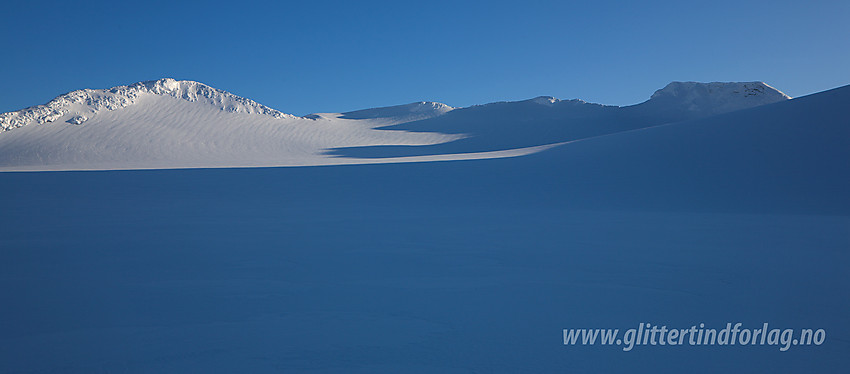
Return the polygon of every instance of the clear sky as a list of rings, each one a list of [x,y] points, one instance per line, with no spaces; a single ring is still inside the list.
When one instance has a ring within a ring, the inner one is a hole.
[[[65,1],[48,2],[28,1],[5,2],[0,9],[0,113],[43,103],[62,93],[81,88],[103,88],[166,77],[200,81],[292,114],[350,110],[428,100],[461,106],[547,95],[566,99],[577,98],[605,104],[626,105],[645,101],[655,90],[674,80],[713,81],[764,81],[794,97],[850,84],[850,1],[590,1],[328,1],[266,2],[110,1]]]

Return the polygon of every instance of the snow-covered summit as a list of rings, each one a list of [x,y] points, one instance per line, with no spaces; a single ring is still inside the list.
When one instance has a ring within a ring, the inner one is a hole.
[[[227,112],[262,114],[277,118],[289,118],[293,116],[265,106],[256,102],[198,82],[165,78],[153,81],[146,81],[124,86],[119,86],[108,89],[86,89],[74,91],[58,96],[46,104],[31,107],[17,111],[0,114],[0,131],[6,131],[32,124],[42,124],[50,122],[66,122],[79,125],[103,111],[110,111],[127,107],[136,104],[141,98],[150,95],[170,96],[188,101],[208,104]]]
[[[554,97],[548,96],[540,96],[535,98],[531,99],[532,102],[542,105],[550,106],[560,101],[561,100]]]
[[[365,119],[388,118],[405,118],[409,120],[422,119],[436,117],[456,109],[454,107],[438,102],[422,101],[408,104],[368,109],[342,113],[342,118],[351,119]]]
[[[673,82],[655,92],[647,103],[655,103],[670,108],[676,108],[694,112],[723,113],[787,100],[792,98],[763,82],[714,82],[710,83],[690,82]]]
[[[526,100],[523,102],[530,102],[541,105],[551,107],[551,106],[567,104],[573,105],[590,104],[595,106],[599,106],[602,104],[592,104],[580,99],[576,99],[564,100],[560,99],[550,96],[539,96],[532,99]]]

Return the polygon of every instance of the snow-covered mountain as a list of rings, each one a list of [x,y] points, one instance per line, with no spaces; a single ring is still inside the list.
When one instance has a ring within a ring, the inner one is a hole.
[[[0,128],[5,131],[33,124],[43,124],[53,122],[66,122],[79,125],[101,112],[117,110],[137,104],[147,96],[157,95],[178,98],[195,103],[207,104],[225,112],[261,114],[277,118],[293,118],[294,116],[285,114],[245,98],[193,81],[178,81],[171,78],[165,78],[160,80],[140,82],[127,86],[120,86],[105,90],[82,89],[61,95],[45,104],[14,112],[0,114]]]
[[[665,87],[655,92],[648,101],[626,108],[634,115],[665,117],[667,121],[676,121],[684,119],[694,119],[789,100],[791,97],[762,82],[715,82],[709,83],[687,82],[672,82]]]
[[[672,82],[652,95],[649,102],[656,103],[660,105],[676,106],[693,112],[709,112],[713,114],[723,113],[791,99],[789,96],[762,82],[723,83],[719,82],[708,83],[688,82]]]
[[[621,107],[596,104],[577,99],[565,100],[544,96],[518,102],[501,102],[456,109],[441,116],[384,127],[381,129],[465,135],[462,139],[450,142],[421,146],[393,146],[387,145],[333,149],[332,154],[351,157],[405,157],[464,152],[480,152],[527,147],[570,141],[670,123],[701,118],[743,109],[789,100],[789,96],[761,82],[735,83],[719,83],[674,82],[657,92],[647,101],[636,105]]]
[[[666,119],[688,117],[690,104],[652,109],[650,104],[621,108],[547,98],[455,109],[405,126],[472,133],[452,143],[458,150],[487,145],[462,142],[477,136],[510,145],[533,144],[547,137],[580,139],[526,156],[455,162],[426,162],[320,167],[207,169],[46,173],[0,173],[0,322],[0,373],[281,373],[531,373],[652,371],[662,373],[735,373],[749,370],[779,373],[833,373],[850,367],[850,278],[846,277],[850,243],[850,85],[834,90],[716,115],[670,123]],[[75,164],[45,156],[39,167],[78,164],[130,154],[105,166],[157,165],[184,165],[192,154],[200,165],[231,160],[270,164],[268,152],[282,157],[295,152],[286,142],[306,143],[304,153],[337,142],[362,143],[409,140],[451,140],[454,135],[409,133],[371,128],[393,117],[354,119],[339,113],[306,118],[275,118],[264,114],[238,113],[168,95],[144,94],[122,109],[99,111],[80,126],[61,121],[23,126],[0,134],[0,153],[7,164],[30,149],[81,159]],[[728,323],[755,330],[767,323],[777,330],[825,329],[823,345],[751,345],[640,345],[628,353],[620,345],[562,346],[562,328],[632,329],[647,323],[681,329],[697,326],[720,330]],[[590,137],[586,135],[617,130],[618,119],[632,128],[637,123],[660,125]],[[559,126],[578,127],[584,132],[558,132]],[[73,143],[88,144],[76,153]]]
[[[46,104],[0,115],[0,170],[77,170],[226,167],[293,166],[452,160],[518,156],[543,150],[562,142],[712,115],[787,100],[787,96],[763,83],[713,83],[675,82],[656,92],[648,102],[629,107],[606,106],[582,101],[540,97],[524,101],[495,103],[465,108],[454,108],[443,103],[423,102],[343,113],[323,113],[297,117],[198,82],[166,78],[107,89],[73,91],[58,97]]]

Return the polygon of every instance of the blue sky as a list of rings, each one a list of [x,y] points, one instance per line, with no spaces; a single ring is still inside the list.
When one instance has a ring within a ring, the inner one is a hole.
[[[146,1],[142,2],[19,2],[3,4],[0,34],[3,50],[0,60],[0,113],[43,103],[61,93],[82,88],[102,88],[165,77],[200,81],[293,114],[348,110],[429,100],[460,106],[546,95],[619,105],[638,103],[672,80],[717,81],[762,80],[794,97],[850,84],[850,1],[723,1],[582,1],[475,1],[381,2],[377,1],[221,2]]]

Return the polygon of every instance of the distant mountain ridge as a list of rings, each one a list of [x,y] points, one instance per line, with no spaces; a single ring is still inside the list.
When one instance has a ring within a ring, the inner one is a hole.
[[[788,96],[762,82],[726,83],[674,82],[657,91],[644,103],[621,107],[543,96],[517,102],[500,102],[461,108],[428,101],[341,113],[321,113],[298,117],[198,82],[166,78],[100,90],[84,89],[61,95],[46,104],[0,115],[0,170],[85,170],[208,167],[299,166],[449,160],[519,156],[540,151],[559,143],[668,123],[690,120],[787,100]]]
[[[651,98],[643,103],[622,107],[590,103],[579,99],[563,100],[548,96],[513,102],[500,102],[455,109],[441,116],[387,126],[381,129],[465,135],[464,138],[452,142],[422,146],[387,145],[332,149],[330,154],[339,156],[373,158],[419,156],[460,152],[481,152],[514,147],[530,147],[556,142],[564,142],[671,123],[697,119],[788,100],[790,97],[762,82],[719,82],[707,83],[685,82],[673,82],[654,93]]]
[[[45,104],[0,114],[0,131],[5,131],[31,124],[40,124],[65,121],[74,124],[82,124],[92,116],[104,110],[116,110],[135,104],[139,97],[147,94],[164,95],[180,98],[192,102],[203,102],[214,106],[223,111],[261,114],[279,118],[292,118],[296,117],[239,96],[209,86],[199,82],[165,78],[157,80],[140,82],[125,86],[119,86],[108,89],[85,89],[73,91],[59,96]],[[687,82],[673,82],[654,93],[648,101],[639,105],[650,103],[660,103],[693,112],[708,112],[715,114],[786,100],[791,97],[762,82],[715,82],[709,83]],[[424,101],[409,104],[360,110],[342,113],[340,117],[350,119],[366,119],[404,117],[409,120],[425,119],[445,114],[457,108],[441,103]],[[569,104],[589,104],[581,99],[561,100],[547,95],[523,101],[549,106]],[[305,118],[318,118],[320,115],[309,115]]]
[[[342,113],[342,118],[356,119],[385,118],[409,116],[418,117],[431,117],[444,114],[457,108],[455,108],[445,104],[436,102],[428,102],[424,101],[409,104],[386,107],[375,108]]]

